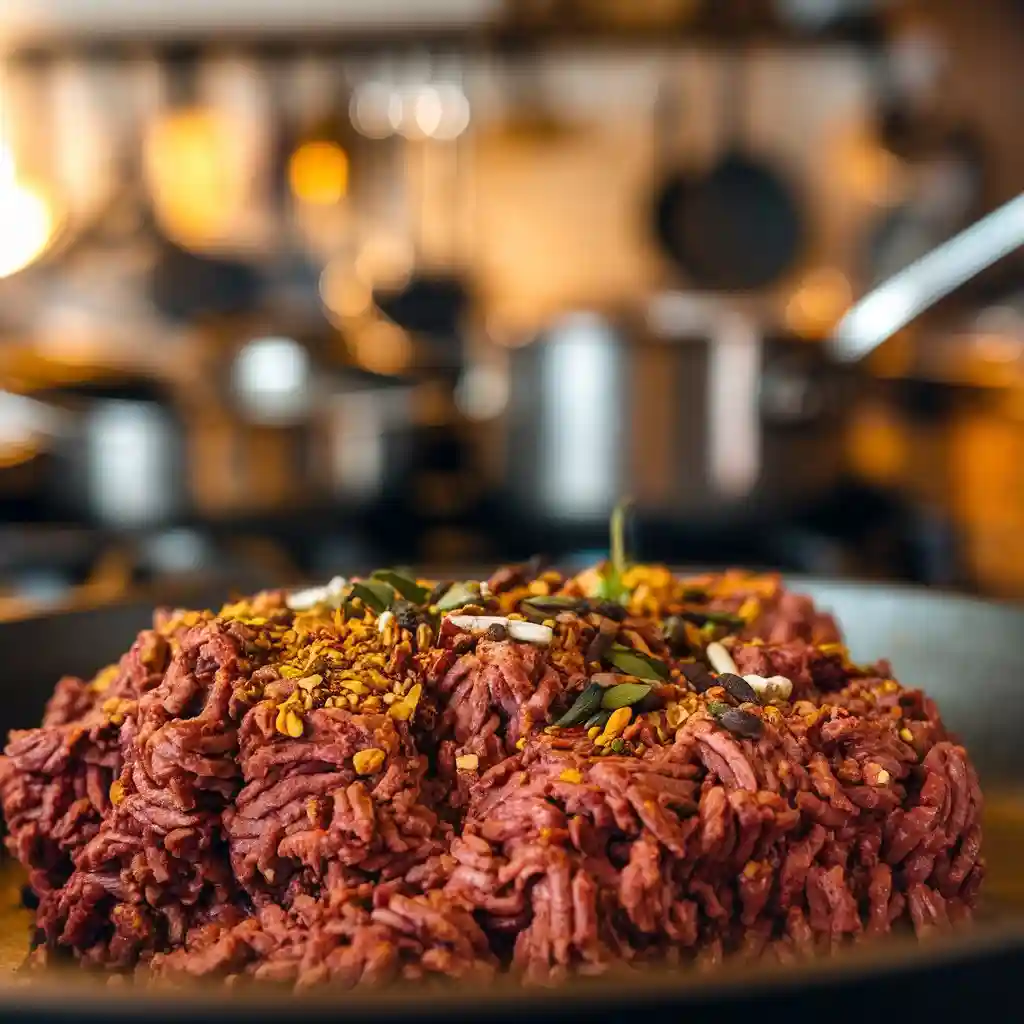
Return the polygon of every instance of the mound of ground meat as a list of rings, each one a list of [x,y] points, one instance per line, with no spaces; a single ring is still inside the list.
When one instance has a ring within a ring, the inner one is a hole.
[[[150,979],[249,978],[293,985],[434,982],[510,972],[535,985],[619,967],[674,963],[708,967],[728,957],[791,959],[826,952],[908,925],[921,936],[969,919],[982,878],[979,786],[967,754],[945,730],[933,701],[893,680],[889,666],[851,663],[833,619],[772,577],[733,572],[682,579],[659,566],[630,566],[613,601],[603,591],[602,566],[570,578],[520,565],[501,569],[482,585],[402,581],[389,607],[366,582],[302,602],[271,592],[210,612],[160,611],[122,659],[90,680],[61,679],[39,728],[12,732],[0,765],[0,790],[9,850],[24,866],[39,902],[33,966],[71,957],[85,966]]]

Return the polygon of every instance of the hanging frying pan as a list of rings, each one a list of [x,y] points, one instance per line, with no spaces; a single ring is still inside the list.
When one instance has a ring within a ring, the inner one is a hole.
[[[653,216],[655,235],[664,251],[698,288],[741,292],[770,285],[790,268],[800,253],[804,236],[804,225],[798,200],[788,182],[769,164],[745,148],[740,120],[743,99],[738,89],[742,68],[731,68],[725,119],[729,141],[723,154],[709,172],[696,176],[676,171],[670,174],[656,196]]]

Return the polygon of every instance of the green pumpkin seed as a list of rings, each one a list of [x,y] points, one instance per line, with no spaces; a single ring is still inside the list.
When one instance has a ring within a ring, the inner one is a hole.
[[[362,600],[365,606],[379,614],[387,610],[396,599],[396,595],[392,587],[385,583],[373,580],[367,580],[354,583],[351,590],[350,598],[358,598]]]
[[[478,601],[480,597],[479,584],[464,582],[455,582],[437,602],[436,607],[442,612],[455,610]]]
[[[669,668],[661,661],[635,650],[619,645],[614,645],[609,652],[605,655],[605,659],[617,669],[622,672],[642,679],[665,680],[669,679]]]
[[[705,627],[709,625],[724,626],[731,628],[742,628],[745,624],[744,619],[730,613],[714,611],[701,611],[683,610],[679,617],[700,627]]]
[[[662,634],[672,653],[678,655],[686,655],[691,650],[684,620],[678,616],[671,616],[665,620],[662,626]]]
[[[540,612],[558,613],[562,611],[579,609],[584,602],[583,600],[566,595],[553,595],[549,596],[531,596],[522,602],[523,607],[528,605]]]
[[[729,672],[719,673],[717,682],[735,699],[740,702],[758,703],[758,696],[747,680],[741,676]]]
[[[416,583],[414,579],[406,576],[396,570],[378,570],[371,574],[371,579],[379,580],[390,586],[403,598],[417,605],[425,604],[430,596],[430,591]]]
[[[571,707],[554,725],[567,728],[581,724],[600,709],[604,688],[597,684],[590,684],[580,693]]]
[[[641,683],[623,683],[604,690],[601,704],[604,709],[611,710],[634,705],[648,695],[651,691],[651,687]]]
[[[553,617],[552,613],[537,608],[525,601],[519,605],[519,612],[523,615],[526,620],[536,624],[542,623]]]
[[[741,709],[730,708],[718,717],[719,723],[733,733],[743,737],[757,739],[763,734],[764,726],[760,717]]]

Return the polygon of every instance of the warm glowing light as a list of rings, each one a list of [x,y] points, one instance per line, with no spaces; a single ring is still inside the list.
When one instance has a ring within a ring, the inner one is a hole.
[[[849,281],[841,271],[831,268],[822,268],[809,273],[789,299],[785,309],[785,320],[789,329],[799,336],[807,338],[818,338],[828,333],[845,313],[852,301],[852,289]]]
[[[407,283],[412,272],[415,256],[412,245],[408,240],[383,234],[373,236],[365,242],[355,262],[354,270],[357,278],[369,287],[385,290],[398,290]]]
[[[170,236],[189,246],[201,246],[214,243],[227,234],[238,215],[240,202],[244,201],[244,189],[239,179],[237,162],[228,151],[231,138],[229,125],[213,111],[193,109],[180,111],[157,122],[148,136],[145,155],[146,169],[157,218]]]
[[[327,141],[312,141],[303,144],[293,153],[289,163],[288,173],[291,190],[298,200],[314,205],[332,205],[340,201],[346,195],[348,187],[349,162],[346,152],[338,144]]]
[[[26,440],[26,441],[7,444],[0,443],[0,469],[8,469],[29,462],[39,454],[39,447],[34,441]]]
[[[904,198],[909,184],[907,171],[903,162],[870,134],[858,129],[838,146],[835,151],[837,173],[851,193],[861,202],[879,207],[891,207],[897,204]]]
[[[372,302],[372,292],[364,282],[355,277],[350,264],[339,260],[334,260],[326,266],[321,275],[319,289],[322,302],[329,315],[334,319],[342,321],[355,319],[364,315],[370,310]]]
[[[897,483],[905,472],[912,454],[907,445],[907,439],[899,424],[885,408],[879,406],[869,405],[853,416],[847,439],[847,454],[852,465],[866,478],[879,483]]]
[[[405,370],[411,362],[413,353],[412,344],[408,334],[400,327],[390,320],[378,319],[359,329],[350,340],[350,347],[354,358],[359,365],[372,372],[387,375],[396,375]]]
[[[12,275],[30,265],[44,252],[53,235],[55,226],[54,214],[47,196],[42,190],[18,178],[13,155],[9,147],[0,143],[0,279]]]
[[[370,139],[384,139],[393,134],[401,119],[401,98],[395,90],[383,82],[368,82],[354,93],[350,102],[350,118],[357,131]]]
[[[433,137],[444,119],[444,108],[441,96],[436,89],[425,87],[417,91],[411,103],[411,117],[407,117],[403,123],[406,135],[410,137]]]

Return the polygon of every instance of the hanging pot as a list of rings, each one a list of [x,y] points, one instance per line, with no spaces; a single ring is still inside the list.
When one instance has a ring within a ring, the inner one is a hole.
[[[566,524],[600,522],[623,494],[631,496],[639,511],[671,522],[750,517],[799,506],[832,489],[843,473],[843,438],[849,379],[825,359],[818,347],[780,337],[765,337],[746,317],[722,304],[678,296],[658,315],[672,325],[666,329],[629,331],[612,320],[587,313],[565,317],[512,357],[511,396],[507,419],[508,498],[528,520]]]

